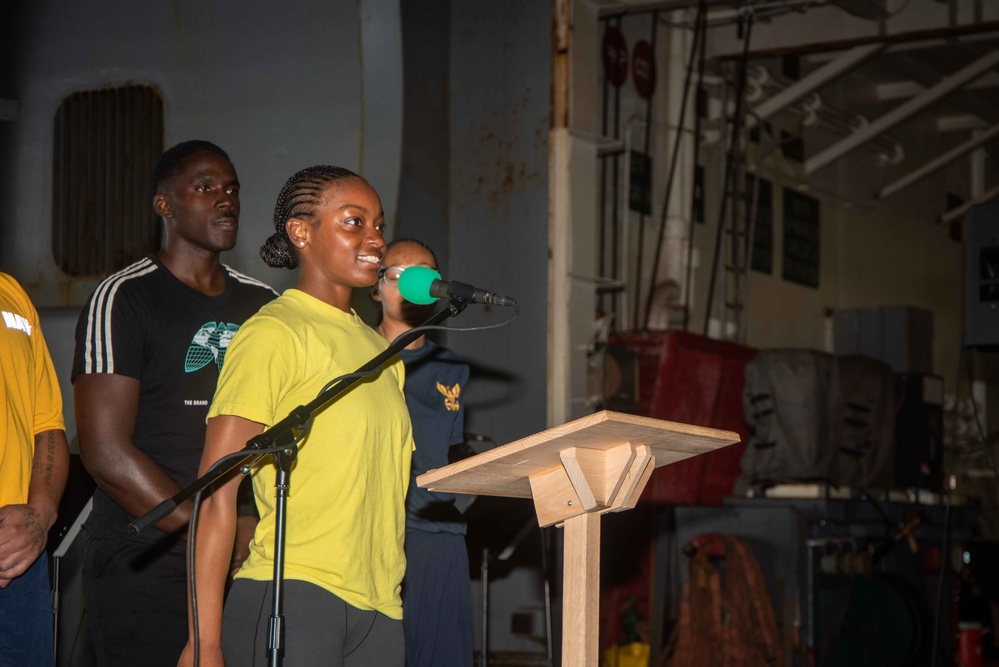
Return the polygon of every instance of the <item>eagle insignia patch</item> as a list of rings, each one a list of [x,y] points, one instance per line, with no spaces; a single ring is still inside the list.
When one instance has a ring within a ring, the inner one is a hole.
[[[459,399],[461,391],[460,384],[456,383],[453,387],[448,387],[437,381],[436,385],[437,389],[444,397],[444,405],[448,411],[458,411],[460,406],[459,403]]]

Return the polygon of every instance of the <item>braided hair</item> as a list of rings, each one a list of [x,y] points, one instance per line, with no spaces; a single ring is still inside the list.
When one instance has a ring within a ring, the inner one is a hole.
[[[334,182],[349,179],[356,179],[366,182],[363,178],[348,169],[326,165],[317,165],[299,171],[288,180],[278,195],[274,213],[274,221],[275,231],[260,248],[260,256],[270,267],[296,269],[299,262],[297,250],[288,237],[286,225],[291,218],[305,219],[317,224],[316,208],[321,204],[321,194]]]
[[[177,176],[181,172],[183,160],[191,154],[204,151],[212,152],[222,156],[231,164],[232,162],[227,153],[217,145],[208,141],[200,140],[188,140],[180,143],[168,149],[161,155],[153,169],[152,178],[152,186],[154,194],[159,192],[161,185]]]

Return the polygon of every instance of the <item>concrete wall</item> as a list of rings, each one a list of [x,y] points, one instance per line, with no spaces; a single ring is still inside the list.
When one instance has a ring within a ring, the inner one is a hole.
[[[389,216],[395,214],[401,127],[401,64],[397,2],[366,0],[356,3],[298,2],[280,6],[263,0],[235,3],[168,2],[149,5],[115,0],[92,3],[21,2],[16,58],[12,62],[15,83],[7,94],[20,100],[17,120],[3,127],[9,141],[0,173],[0,265],[21,279],[39,307],[81,305],[97,279],[71,279],[57,270],[50,253],[52,122],[59,103],[72,92],[135,82],[157,87],[164,102],[166,146],[194,137],[212,140],[230,152],[242,183],[240,244],[223,260],[280,288],[291,286],[293,273],[266,268],[257,256],[258,247],[271,231],[271,218],[277,191],[292,173],[310,164],[329,163],[363,171],[379,191]],[[389,151],[378,145],[387,138],[394,143]]]
[[[501,444],[545,428],[548,229],[548,147],[551,45],[549,4],[526,0],[496,3],[485,1],[451,3],[450,110],[450,277],[511,296],[520,302],[521,317],[503,329],[449,336],[449,345],[472,363],[476,377],[466,407],[469,411],[468,429],[488,436]],[[491,309],[475,306],[453,322],[457,327],[498,324],[513,315],[511,309]]]

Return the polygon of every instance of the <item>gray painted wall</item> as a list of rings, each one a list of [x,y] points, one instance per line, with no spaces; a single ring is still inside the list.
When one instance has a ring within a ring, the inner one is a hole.
[[[133,82],[157,86],[164,100],[166,145],[194,137],[215,141],[231,154],[242,183],[240,244],[223,260],[282,289],[292,285],[294,272],[268,269],[257,257],[258,246],[270,234],[274,198],[288,175],[313,163],[332,163],[360,170],[381,194],[393,236],[415,236],[434,246],[445,276],[514,296],[523,310],[514,324],[498,330],[449,334],[446,342],[472,363],[474,376],[467,393],[468,431],[486,435],[500,445],[545,428],[548,234],[548,154],[551,22],[549,3],[533,1],[451,0],[269,3],[265,1],[201,3],[185,0],[151,4],[104,0],[87,3],[8,3],[0,16],[16,16],[0,28],[0,36],[18,36],[0,47],[15,53],[0,64],[0,97],[18,98],[21,107],[16,122],[0,122],[0,268],[21,280],[41,310],[61,375],[68,377],[74,316],[100,277],[70,280],[56,267],[50,252],[52,120],[62,98],[76,91]],[[502,576],[492,587],[492,650],[538,650],[537,642],[509,636],[510,613],[538,613],[541,586],[531,568]],[[474,305],[449,325],[463,327],[497,324],[514,315],[512,309],[492,310]],[[354,305],[370,314],[367,296],[359,290]]]
[[[548,225],[548,150],[551,44],[551,9],[548,3],[525,0],[494,2],[483,0],[475,2],[452,1],[450,76],[451,106],[450,223],[451,277],[516,298],[522,307],[520,317],[506,328],[449,336],[449,345],[479,370],[465,406],[469,413],[468,430],[487,435],[502,444],[545,428],[546,421],[546,372]],[[488,309],[480,306],[468,309],[455,323],[463,326],[499,323],[512,315],[511,309]]]
[[[292,172],[315,163],[331,163],[365,171],[382,196],[386,211],[393,213],[398,185],[398,137],[390,151],[379,146],[368,134],[382,141],[393,136],[385,127],[398,127],[401,72],[397,2],[385,0],[334,3],[315,1],[278,4],[261,0],[204,4],[195,2],[144,3],[106,0],[91,3],[21,2],[13,89],[6,93],[20,100],[17,121],[3,125],[6,149],[0,179],[0,266],[21,280],[39,307],[81,305],[97,280],[67,278],[56,267],[49,252],[51,208],[52,121],[62,99],[75,91],[132,83],[154,85],[164,101],[166,146],[194,137],[216,142],[231,154],[243,186],[240,243],[223,260],[280,288],[291,286],[293,273],[266,268],[256,253],[269,232],[276,193]],[[383,83],[374,90],[368,73],[375,72]]]
[[[294,273],[265,267],[256,252],[270,232],[273,202],[283,182],[296,170],[314,163],[331,163],[362,170],[381,195],[392,227],[399,233],[423,238],[438,250],[445,276],[515,296],[523,308],[519,320],[501,330],[450,335],[448,342],[479,370],[469,396],[469,429],[504,443],[545,428],[550,8],[532,1],[399,3],[388,0],[353,2],[298,2],[279,7],[263,0],[206,6],[191,1],[141,5],[118,0],[93,3],[18,3],[16,55],[3,75],[13,81],[6,94],[20,101],[17,120],[0,125],[0,210],[0,267],[20,279],[38,307],[81,306],[100,277],[69,278],[56,267],[50,252],[52,121],[60,102],[72,92],[131,82],[155,85],[164,100],[166,146],[194,136],[212,140],[230,152],[242,182],[240,243],[223,260],[282,289],[292,285]],[[450,324],[458,326],[495,325],[513,314],[476,306]]]

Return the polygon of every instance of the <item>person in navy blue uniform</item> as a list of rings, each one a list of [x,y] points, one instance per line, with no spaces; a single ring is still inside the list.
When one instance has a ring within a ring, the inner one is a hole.
[[[400,352],[406,370],[405,397],[411,418],[416,449],[413,454],[410,483],[407,496],[405,550],[408,565],[402,591],[407,667],[470,667],[472,663],[471,595],[467,552],[465,542],[466,525],[452,494],[433,492],[417,487],[416,478],[427,471],[448,465],[448,448],[464,441],[464,392],[469,376],[469,366],[454,353],[421,336]],[[433,307],[415,305],[403,299],[398,290],[399,275],[407,268],[418,265],[438,269],[436,256],[428,246],[413,239],[398,239],[386,246],[379,281],[372,289],[373,298],[381,305],[382,319],[377,329],[388,341],[424,322]]]

